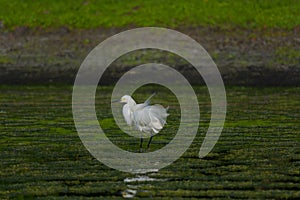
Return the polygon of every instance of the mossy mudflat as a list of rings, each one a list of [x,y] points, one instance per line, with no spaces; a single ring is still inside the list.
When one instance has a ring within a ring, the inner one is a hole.
[[[218,142],[211,153],[203,159],[198,159],[198,152],[208,126],[210,114],[210,102],[206,87],[195,87],[201,111],[201,119],[198,134],[192,145],[182,157],[169,166],[157,172],[146,174],[155,181],[124,183],[125,178],[137,176],[111,169],[102,164],[90,155],[81,142],[77,134],[72,117],[71,102],[72,86],[0,86],[0,144],[0,177],[0,195],[1,199],[12,198],[54,198],[71,199],[83,197],[95,198],[120,198],[127,188],[136,188],[136,197],[185,198],[213,197],[218,198],[299,198],[300,173],[299,168],[300,157],[299,106],[299,88],[268,88],[232,87],[227,88],[228,108],[227,118],[223,132]],[[105,126],[111,140],[125,149],[133,151],[139,148],[138,144],[139,140],[122,133],[114,124],[109,108],[110,94],[112,87],[104,87],[98,90],[96,102],[97,114],[105,118],[98,121]],[[158,96],[153,100],[165,105],[171,104],[172,115],[163,135],[158,135],[153,138],[152,151],[166,145],[176,132],[176,121],[180,114],[176,99],[161,90]],[[146,98],[151,90],[156,89],[152,87],[139,90],[135,97],[140,100]]]

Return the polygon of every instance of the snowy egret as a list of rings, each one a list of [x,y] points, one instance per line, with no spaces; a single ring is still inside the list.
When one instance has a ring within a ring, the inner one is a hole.
[[[132,97],[128,95],[124,95],[119,102],[124,104],[123,109],[123,116],[126,122],[129,126],[133,126],[142,133],[143,132],[147,134],[149,134],[150,138],[148,142],[147,147],[148,149],[151,142],[153,136],[158,133],[163,128],[166,123],[166,119],[169,114],[167,112],[168,108],[169,107],[165,108],[161,105],[157,104],[153,105],[150,105],[150,99],[157,93],[153,93],[145,102],[140,104],[136,104],[136,103]],[[140,146],[140,150],[142,149],[143,137],[141,133]]]

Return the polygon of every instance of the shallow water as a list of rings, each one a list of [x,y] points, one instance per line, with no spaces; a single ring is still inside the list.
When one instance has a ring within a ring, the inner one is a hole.
[[[49,198],[74,199],[82,197],[97,198],[130,198],[134,197],[187,198],[209,197],[222,198],[291,198],[300,197],[300,152],[299,106],[300,88],[253,88],[241,87],[227,88],[228,108],[227,117],[223,133],[213,150],[203,159],[198,159],[198,152],[207,129],[210,115],[210,100],[205,87],[196,87],[201,114],[201,118],[198,133],[192,145],[184,155],[168,167],[158,170],[153,169],[151,172],[135,174],[120,172],[104,165],[91,156],[81,142],[77,134],[72,117],[71,102],[72,86],[0,86],[0,178],[0,198]],[[158,135],[153,138],[150,151],[154,151],[164,146],[170,142],[176,133],[180,117],[180,109],[176,98],[166,89],[152,87],[139,89],[134,97],[140,102],[147,98],[153,90],[159,90],[158,96],[153,101],[170,107],[170,115],[166,128]],[[126,150],[134,152],[139,152],[139,139],[123,134],[114,123],[110,110],[110,97],[111,87],[105,87],[98,90],[96,105],[99,122],[113,143]]]

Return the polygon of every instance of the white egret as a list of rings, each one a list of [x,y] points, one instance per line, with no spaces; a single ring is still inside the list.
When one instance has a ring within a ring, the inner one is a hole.
[[[166,119],[169,114],[167,112],[168,108],[169,107],[165,108],[161,105],[157,104],[153,105],[150,105],[150,100],[155,94],[154,92],[145,102],[140,104],[136,104],[136,103],[132,97],[128,95],[124,95],[119,102],[124,104],[123,109],[123,116],[126,122],[129,126],[133,126],[134,125],[136,129],[147,134],[149,134],[150,138],[147,147],[148,149],[151,142],[153,136],[158,133],[163,128],[166,123]],[[141,133],[140,148],[141,149],[142,149],[143,137]]]

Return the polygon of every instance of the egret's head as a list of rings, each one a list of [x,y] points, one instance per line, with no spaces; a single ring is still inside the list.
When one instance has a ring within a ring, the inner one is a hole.
[[[125,95],[121,98],[120,103],[127,103],[132,99],[131,96],[127,95]]]

